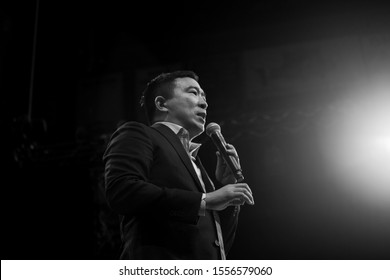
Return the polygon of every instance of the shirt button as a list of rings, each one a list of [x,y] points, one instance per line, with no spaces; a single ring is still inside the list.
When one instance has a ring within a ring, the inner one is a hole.
[[[214,240],[216,241],[214,242],[216,246],[218,246],[219,248],[220,244],[218,240]]]

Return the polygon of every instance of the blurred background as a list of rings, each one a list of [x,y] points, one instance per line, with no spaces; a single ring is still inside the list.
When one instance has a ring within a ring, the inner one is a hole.
[[[219,122],[226,140],[234,145],[239,153],[244,175],[254,194],[256,205],[243,205],[235,244],[228,258],[233,259],[390,259],[390,4],[368,1],[227,1],[219,3],[211,1],[176,2],[58,1],[35,0],[23,4],[13,1],[2,1],[0,8],[1,24],[0,63],[2,152],[2,259],[117,259],[119,250],[119,219],[105,204],[102,155],[111,133],[123,122],[131,120],[145,121],[138,107],[140,95],[147,81],[160,73],[180,69],[191,69],[200,76],[200,83],[209,98],[208,122]],[[215,148],[206,135],[201,135],[203,163],[212,175],[215,165]]]

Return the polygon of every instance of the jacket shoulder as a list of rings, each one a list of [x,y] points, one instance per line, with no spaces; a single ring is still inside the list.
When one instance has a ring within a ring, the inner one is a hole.
[[[149,129],[150,127],[142,123],[134,121],[130,121],[126,122],[117,128],[117,130],[126,130],[139,129],[146,130],[144,129]]]
[[[148,126],[144,124],[134,121],[130,121],[123,124],[117,128],[116,129],[111,135],[109,141],[111,144],[114,142],[120,141],[120,139],[146,139],[150,138],[150,134],[151,128]]]
[[[118,127],[114,133],[114,135],[132,133],[134,133],[149,134],[151,130],[151,128],[145,124],[134,121],[131,121],[127,122]]]

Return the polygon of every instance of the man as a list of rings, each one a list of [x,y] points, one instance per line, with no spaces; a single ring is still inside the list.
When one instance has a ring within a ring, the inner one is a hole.
[[[105,169],[106,194],[110,207],[122,217],[121,226],[122,245],[120,259],[225,259],[234,239],[240,205],[246,203],[254,205],[252,193],[248,185],[244,183],[237,183],[218,152],[216,177],[223,186],[216,191],[197,155],[200,145],[191,141],[204,131],[208,106],[205,94],[198,82],[198,77],[193,71],[177,71],[170,73],[163,73],[149,82],[142,96],[142,103],[151,126],[135,122],[125,123],[113,133],[104,156]],[[237,153],[232,145],[227,145],[228,154],[238,158]]]

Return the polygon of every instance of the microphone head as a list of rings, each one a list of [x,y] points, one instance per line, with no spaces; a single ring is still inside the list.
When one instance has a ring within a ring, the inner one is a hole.
[[[209,123],[206,128],[206,133],[210,138],[212,134],[216,132],[220,132],[221,130],[220,126],[216,123],[212,123],[214,122],[210,123]]]

